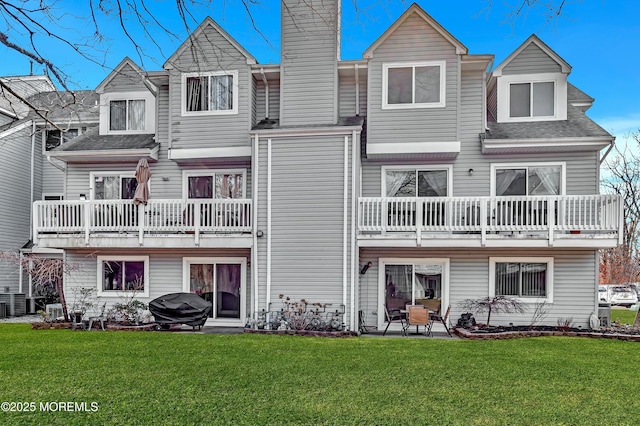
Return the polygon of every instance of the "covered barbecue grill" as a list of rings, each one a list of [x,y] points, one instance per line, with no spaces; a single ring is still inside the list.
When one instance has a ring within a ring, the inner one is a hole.
[[[160,329],[168,329],[170,324],[183,324],[192,326],[195,330],[196,325],[200,329],[207,319],[212,309],[212,303],[205,300],[193,293],[172,293],[166,295],[160,296],[149,303],[149,309],[154,316],[157,323]]]

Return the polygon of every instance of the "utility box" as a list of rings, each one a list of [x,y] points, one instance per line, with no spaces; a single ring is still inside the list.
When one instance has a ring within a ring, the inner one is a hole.
[[[598,310],[598,317],[600,324],[600,326],[605,327],[609,327],[610,325],[611,305],[608,303],[599,303]]]

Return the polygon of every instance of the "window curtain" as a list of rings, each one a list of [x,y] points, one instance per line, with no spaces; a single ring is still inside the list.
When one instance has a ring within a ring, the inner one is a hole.
[[[126,114],[127,100],[120,101],[110,101],[110,130],[126,130],[127,120],[127,112]]]
[[[241,271],[241,265],[237,264],[216,264],[216,275],[217,281],[216,283],[218,292],[224,292],[232,294],[237,297],[240,295]]]
[[[213,176],[193,176],[188,178],[188,198],[193,199],[213,198]]]
[[[120,199],[121,192],[120,191],[120,176],[96,176],[95,179],[94,194],[96,200],[107,200]]]
[[[516,191],[519,193],[513,193],[518,188],[511,188],[513,183],[518,179],[523,179],[525,176],[525,169],[502,169],[500,170],[496,170],[496,196],[511,195],[526,195],[526,189]]]
[[[216,191],[215,195],[217,199],[218,198],[229,199],[227,198],[235,199],[243,197],[242,190],[242,174],[216,174]]]
[[[121,183],[121,199],[133,199],[134,197],[137,186],[137,180],[132,177],[123,177]]]
[[[213,293],[213,274],[214,264],[190,264],[190,291],[200,295],[204,293]]]
[[[221,110],[229,110],[233,109],[233,76],[229,75],[223,75],[219,76],[211,76],[211,106],[210,110],[216,111]]]
[[[529,195],[558,195],[560,191],[560,177],[561,175],[559,167],[542,167],[538,168],[529,168],[529,175],[531,182],[535,176],[540,183],[530,188]]]
[[[130,100],[129,103],[129,130],[145,130],[145,100]]]
[[[437,171],[422,171],[418,172],[418,196],[434,196],[443,197],[447,195],[447,172],[439,170]]]
[[[207,110],[208,99],[208,77],[187,77],[186,88],[187,92],[186,101],[186,111],[202,111]]]

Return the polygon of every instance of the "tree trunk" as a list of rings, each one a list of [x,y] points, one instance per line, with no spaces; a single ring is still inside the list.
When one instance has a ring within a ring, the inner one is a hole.
[[[65,321],[69,321],[69,318],[67,309],[66,302],[63,290],[62,280],[61,277],[57,277],[56,280],[56,289],[57,289],[61,304]]]

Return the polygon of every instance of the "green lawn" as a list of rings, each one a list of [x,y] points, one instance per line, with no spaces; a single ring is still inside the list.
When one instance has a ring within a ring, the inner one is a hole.
[[[317,338],[293,336],[184,334],[148,332],[85,332],[65,330],[35,331],[25,324],[0,324],[0,401],[36,402],[37,412],[0,413],[0,424],[180,424],[347,424],[382,425],[405,424],[435,425],[552,424],[637,424],[640,411],[638,369],[640,365],[640,343],[582,338],[537,338],[497,341],[384,338]],[[41,412],[38,404],[52,401],[97,402],[97,412]]]
[[[610,318],[612,323],[619,319],[621,325],[622,324],[633,325],[635,320],[636,315],[637,311],[632,311],[628,309],[612,308],[611,310],[611,314]]]

